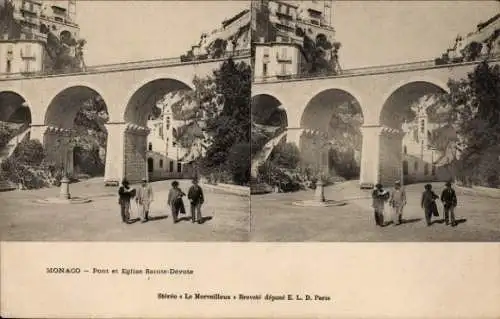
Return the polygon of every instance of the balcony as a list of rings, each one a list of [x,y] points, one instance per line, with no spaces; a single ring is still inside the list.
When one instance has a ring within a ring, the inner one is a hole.
[[[42,16],[41,14],[40,19],[43,20],[50,22],[54,22],[61,23],[74,28],[79,29],[79,28],[78,24],[66,19],[61,19],[59,16],[58,19],[54,19],[56,18],[54,17],[43,15]]]
[[[59,5],[55,4],[50,7],[52,8],[54,13],[56,14],[60,14],[65,15],[67,11],[66,7]]]

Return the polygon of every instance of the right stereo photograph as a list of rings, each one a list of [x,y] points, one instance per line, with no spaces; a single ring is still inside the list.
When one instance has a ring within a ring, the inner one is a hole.
[[[252,55],[253,75],[251,104],[252,136],[251,179],[251,242],[399,242],[500,241],[500,120],[500,7],[498,1],[320,1],[294,1],[260,0],[252,2]]]

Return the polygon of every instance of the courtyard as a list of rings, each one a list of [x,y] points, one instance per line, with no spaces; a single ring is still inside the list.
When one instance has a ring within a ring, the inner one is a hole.
[[[347,205],[322,208],[318,207],[301,207],[292,205],[294,201],[313,199],[313,190],[291,193],[277,193],[252,196],[252,220],[251,241],[292,242],[305,242],[309,241],[322,242],[408,242],[424,241],[428,242],[491,241],[500,241],[500,198],[479,196],[466,189],[457,188],[458,204],[455,215],[459,222],[458,226],[453,228],[436,221],[431,227],[427,227],[424,218],[424,214],[420,206],[421,193],[425,184],[406,185],[408,203],[403,213],[404,224],[395,227],[390,224],[384,227],[375,226],[371,204],[371,190],[359,190],[358,181],[348,181],[325,188],[325,198],[345,201]],[[433,183],[433,189],[439,196],[443,187],[443,183]],[[434,219],[439,221],[443,216],[442,204],[437,204],[441,216]]]
[[[85,204],[39,204],[35,200],[58,196],[59,191],[58,187],[37,190],[2,192],[0,196],[0,240],[5,241],[201,241],[248,241],[249,223],[249,198],[226,193],[218,190],[205,189],[205,203],[201,209],[206,221],[202,224],[193,224],[186,218],[174,226],[166,201],[171,181],[152,182],[155,200],[152,205],[150,216],[152,220],[146,223],[136,222],[132,224],[124,224],[121,220],[118,202],[117,187],[105,187],[102,179],[98,178],[69,185],[72,197],[88,197],[93,201]],[[186,193],[191,182],[183,179],[179,185]],[[190,216],[189,208],[186,204],[187,212],[186,217]],[[137,213],[132,212],[132,218],[137,217]]]

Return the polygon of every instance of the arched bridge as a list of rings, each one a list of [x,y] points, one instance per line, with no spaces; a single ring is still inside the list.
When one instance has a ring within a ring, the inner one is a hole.
[[[147,119],[156,102],[166,94],[173,91],[193,89],[193,80],[195,76],[204,77],[212,74],[224,60],[231,56],[235,62],[244,61],[250,64],[250,50],[236,51],[217,59],[195,60],[183,63],[179,58],[154,60],[90,67],[83,72],[55,75],[39,74],[29,75],[0,75],[0,120],[7,121],[15,114],[20,105],[29,107],[31,126],[30,138],[40,140],[48,149],[48,153],[58,153],[61,161],[67,163],[68,169],[72,170],[72,149],[60,149],[67,140],[76,115],[85,101],[94,96],[99,95],[105,103],[109,117],[106,127],[108,133],[105,178],[106,182],[116,182],[125,177],[133,181],[139,180],[147,175],[146,156]]]
[[[283,118],[281,125],[288,128],[287,141],[295,143],[300,147],[303,130],[316,130],[320,132],[327,132],[333,115],[341,105],[346,105],[354,111],[356,108],[363,117],[361,129],[363,135],[360,168],[360,184],[391,183],[401,178],[402,166],[402,132],[401,127],[404,117],[400,111],[425,95],[449,92],[448,81],[466,78],[468,73],[472,71],[480,61],[442,65],[435,65],[434,60],[414,63],[347,70],[340,75],[318,77],[303,77],[290,75],[279,78],[255,78],[252,88],[252,117],[270,118],[279,109],[282,114],[273,118]],[[500,64],[500,58],[496,57],[489,63]]]

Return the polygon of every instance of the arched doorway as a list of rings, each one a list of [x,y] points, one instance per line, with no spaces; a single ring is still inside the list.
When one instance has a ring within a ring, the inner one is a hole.
[[[154,162],[153,158],[149,157],[147,160],[147,165],[148,173],[150,173],[151,174],[154,170]]]

